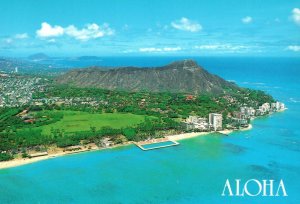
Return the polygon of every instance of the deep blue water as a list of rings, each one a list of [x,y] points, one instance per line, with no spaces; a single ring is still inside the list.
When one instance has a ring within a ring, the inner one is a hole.
[[[267,117],[258,118],[253,122],[253,130],[232,133],[228,138],[217,135],[204,136],[180,141],[180,145],[151,151],[143,151],[133,145],[119,148],[67,156],[0,171],[0,203],[173,203],[205,203],[209,204],[218,203],[285,203],[298,204],[300,200],[300,132],[299,128],[300,120],[300,60],[295,58],[197,58],[198,63],[211,72],[217,74],[242,86],[265,90],[279,100],[285,103],[288,108],[285,112],[277,113]],[[261,179],[283,179],[289,197],[222,197],[221,195],[226,179],[240,179],[244,181],[252,178]],[[150,66],[161,65],[177,59],[173,58],[131,58],[125,59],[105,58],[101,61],[101,65],[138,65]]]

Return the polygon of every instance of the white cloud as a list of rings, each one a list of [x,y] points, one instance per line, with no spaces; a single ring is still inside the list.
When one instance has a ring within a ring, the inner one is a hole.
[[[139,51],[142,52],[174,52],[182,50],[182,48],[180,47],[170,47],[158,48],[152,47],[148,47],[146,48],[140,48]]]
[[[170,52],[175,51],[179,51],[183,49],[180,47],[166,47],[162,49],[165,51]]]
[[[110,28],[108,24],[105,23],[101,26],[97,25],[96,23],[88,24],[83,28],[82,29],[78,29],[77,27],[73,25],[69,25],[69,26],[64,28],[58,25],[52,26],[49,24],[45,22],[43,22],[40,29],[36,31],[37,36],[41,38],[46,38],[51,37],[51,38],[65,35],[68,36],[72,37],[78,40],[86,41],[90,39],[94,39],[103,37],[104,36],[112,35],[114,34],[114,30]]]
[[[198,46],[195,46],[196,49],[208,50],[212,50],[217,49],[221,46],[219,45],[202,45]]]
[[[294,22],[298,25],[300,25],[300,9],[298,8],[294,8],[292,11],[292,18]]]
[[[249,46],[241,45],[223,44],[208,44],[206,45],[202,45],[194,46],[195,49],[206,50],[210,50],[226,52],[237,52],[246,51],[253,47]]]
[[[287,47],[287,50],[290,50],[295,52],[299,52],[300,50],[300,46],[295,45],[291,45]]]
[[[40,29],[36,31],[37,36],[42,38],[51,37],[55,37],[60,36],[64,34],[64,30],[63,27],[55,25],[56,26],[52,26],[46,22],[43,22]]]
[[[48,42],[51,43],[55,43],[56,41],[56,40],[52,38],[53,39],[49,39]]]
[[[252,22],[253,20],[251,16],[247,16],[241,19],[241,20],[244,24],[248,24]]]
[[[125,53],[125,54],[137,52],[136,51],[132,49],[129,49],[121,51],[121,53]]]
[[[112,35],[114,34],[114,30],[111,29],[108,24],[103,24],[100,28],[100,26],[94,23],[93,24],[89,24],[84,27],[83,29],[79,29],[73,25],[68,26],[65,30],[66,35],[73,37],[76,39],[84,41],[91,39],[101,38],[102,37],[106,35]]]
[[[147,48],[140,48],[139,51],[142,52],[160,52],[163,50],[160,48],[149,47]]]
[[[179,20],[178,20],[171,22],[171,26],[176,29],[186,31],[193,32],[197,32],[201,30],[202,28],[202,27],[199,23],[191,21],[187,18],[183,17]]]
[[[21,34],[16,34],[15,37],[17,39],[25,39],[29,37],[27,33],[23,33]]]

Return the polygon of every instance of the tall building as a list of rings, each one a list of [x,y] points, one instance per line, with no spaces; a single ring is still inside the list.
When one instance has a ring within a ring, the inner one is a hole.
[[[213,131],[221,130],[222,128],[222,114],[214,113],[210,113],[209,116],[209,122],[210,126],[215,130]]]

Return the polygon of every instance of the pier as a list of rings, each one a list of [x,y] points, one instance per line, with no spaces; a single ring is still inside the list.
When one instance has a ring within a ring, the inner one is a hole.
[[[227,136],[229,135],[222,132],[218,131],[216,132],[214,132],[223,136]]]
[[[179,145],[179,143],[175,141],[171,140],[170,140],[167,138],[162,138],[158,139],[154,139],[146,141],[139,142],[133,143],[142,150],[145,151],[157,149],[168,147],[175,146]]]

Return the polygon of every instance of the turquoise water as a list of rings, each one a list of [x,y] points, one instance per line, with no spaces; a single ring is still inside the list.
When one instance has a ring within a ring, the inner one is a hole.
[[[159,142],[150,144],[142,145],[141,146],[145,149],[151,149],[156,148],[169,146],[168,147],[171,145],[173,145],[177,144],[171,141],[167,141],[165,142]]]
[[[0,203],[148,203],[202,203],[206,204],[223,203],[258,203],[284,203],[298,204],[300,200],[300,140],[299,122],[300,118],[300,86],[299,82],[300,72],[300,59],[289,59],[215,58],[213,59],[204,59],[203,64],[207,69],[228,79],[234,80],[241,85],[265,90],[287,105],[287,111],[256,119],[253,123],[253,130],[236,132],[227,137],[216,135],[203,136],[180,141],[180,145],[170,148],[163,148],[151,151],[142,151],[134,145],[106,150],[61,157],[10,169],[0,170]],[[226,179],[238,179],[244,180],[253,179],[283,179],[289,197],[222,197],[221,195]]]

